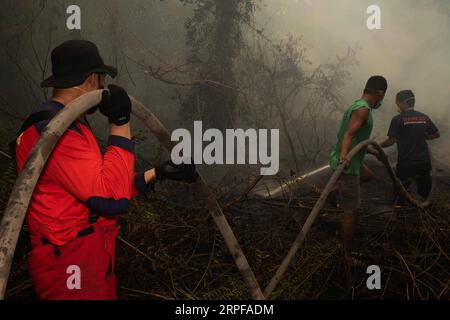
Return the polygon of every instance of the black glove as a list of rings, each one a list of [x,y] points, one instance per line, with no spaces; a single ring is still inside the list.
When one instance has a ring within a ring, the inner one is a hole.
[[[100,111],[102,114],[109,118],[109,122],[120,126],[125,124],[130,121],[131,108],[131,102],[129,97],[126,91],[121,87],[112,84],[108,86],[109,92],[105,89],[102,93],[102,99],[99,105]]]
[[[196,171],[194,164],[184,164],[176,165],[171,161],[167,161],[160,165],[155,168],[155,173],[156,179],[160,181],[166,179],[181,181],[192,183],[196,181],[198,177],[198,173]]]

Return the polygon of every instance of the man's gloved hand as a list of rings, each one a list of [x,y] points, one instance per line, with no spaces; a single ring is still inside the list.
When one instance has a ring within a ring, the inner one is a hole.
[[[102,99],[99,105],[100,112],[108,118],[110,123],[116,124],[118,126],[126,124],[130,121],[131,107],[131,102],[129,97],[127,93],[124,88],[112,84],[108,86],[109,92],[104,90],[102,94]]]
[[[194,164],[184,164],[176,165],[171,161],[167,161],[162,164],[156,167],[155,168],[155,173],[156,179],[160,181],[166,179],[172,180],[181,181],[192,183],[196,181],[198,177],[198,173],[196,171]]]

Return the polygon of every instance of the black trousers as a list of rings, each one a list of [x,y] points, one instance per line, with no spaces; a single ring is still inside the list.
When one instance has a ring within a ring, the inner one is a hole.
[[[418,192],[418,193],[423,199],[427,198],[431,191],[432,184],[431,171],[431,162],[424,162],[426,163],[408,164],[398,164],[396,170],[396,174],[399,179],[402,183],[406,190],[409,188],[413,179],[415,180]],[[399,195],[399,190],[394,190],[395,198],[399,200],[399,202],[404,202],[403,197]]]

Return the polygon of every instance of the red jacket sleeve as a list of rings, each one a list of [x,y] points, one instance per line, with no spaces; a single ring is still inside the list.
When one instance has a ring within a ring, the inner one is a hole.
[[[47,164],[47,171],[52,179],[65,190],[84,203],[91,209],[98,213],[114,215],[126,212],[132,193],[132,187],[134,183],[134,141],[120,136],[110,136],[108,142],[106,153],[102,155],[95,139],[88,128],[83,128],[81,134],[69,129],[61,138],[54,150]]]

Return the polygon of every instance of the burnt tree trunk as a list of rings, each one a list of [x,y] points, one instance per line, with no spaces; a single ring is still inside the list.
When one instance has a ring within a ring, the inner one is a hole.
[[[241,2],[249,0],[210,0],[201,2],[192,20],[191,29],[187,30],[192,35],[191,45],[193,49],[193,60],[198,66],[200,83],[194,87],[193,93],[188,99],[186,106],[191,113],[197,113],[208,126],[224,131],[224,128],[233,128],[233,113],[237,98],[237,91],[235,87],[235,78],[233,70],[235,58],[239,50],[241,39],[241,33],[240,26],[242,17],[240,11]]]
[[[209,65],[210,69],[210,79],[222,85],[215,85],[207,84],[207,99],[209,106],[208,118],[213,126],[221,130],[232,127],[232,115],[237,96],[234,87],[235,81],[233,71],[233,60],[237,50],[235,41],[236,29],[238,10],[238,4],[239,0],[216,0],[215,20],[216,26],[214,43],[214,47]]]

